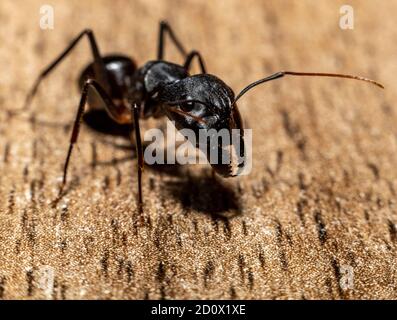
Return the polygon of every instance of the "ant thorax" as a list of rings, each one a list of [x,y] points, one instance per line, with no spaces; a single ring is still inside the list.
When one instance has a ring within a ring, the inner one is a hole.
[[[143,67],[137,70],[138,77],[140,76],[145,90],[148,95],[153,98],[156,98],[156,93],[162,88],[169,84],[174,83],[189,76],[188,72],[182,66],[172,63],[159,60],[147,62]]]
[[[188,72],[182,66],[172,63],[160,60],[148,61],[144,66],[136,70],[134,77],[133,86],[131,86],[129,96],[130,100],[135,102],[143,108],[142,113],[145,117],[155,116],[160,116],[164,114],[161,110],[161,104],[157,100],[158,92],[167,85],[174,83],[189,76]]]

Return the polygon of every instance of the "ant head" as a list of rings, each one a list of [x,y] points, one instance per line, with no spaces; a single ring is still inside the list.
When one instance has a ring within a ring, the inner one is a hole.
[[[207,74],[201,74],[188,77],[174,83],[165,86],[157,93],[156,100],[161,102],[169,119],[173,121],[178,130],[185,129],[190,129],[194,131],[196,136],[196,147],[202,148],[206,148],[207,156],[214,170],[219,174],[226,177],[235,175],[239,173],[244,164],[244,133],[241,118],[238,110],[234,102],[235,99],[233,90],[221,80],[215,76]],[[200,141],[199,133],[199,129],[210,130],[210,139],[215,138],[215,135],[223,134],[227,135],[227,145],[221,145],[225,141],[217,140],[219,144],[213,145],[207,141]],[[209,156],[215,153],[219,162],[212,162]],[[219,159],[230,159],[221,164]]]
[[[231,88],[226,85],[223,81],[213,75],[205,74],[201,74],[188,77],[176,82],[163,87],[158,93],[156,99],[160,101],[163,105],[168,117],[175,122],[177,129],[188,128],[195,131],[199,129],[214,129],[219,130],[225,128],[229,128],[232,115],[232,107],[234,99],[234,94]]]

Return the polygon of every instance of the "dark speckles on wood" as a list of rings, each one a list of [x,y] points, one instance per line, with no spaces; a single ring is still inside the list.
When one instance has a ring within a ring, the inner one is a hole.
[[[247,223],[243,220],[241,224],[241,229],[244,236],[248,236],[248,232]]]
[[[296,211],[302,226],[305,226],[304,210],[307,205],[308,205],[308,202],[306,198],[301,197],[298,201],[296,205]]]
[[[193,227],[195,235],[196,234],[199,232],[199,228],[197,219],[194,218],[192,222]]]
[[[378,166],[374,163],[368,162],[370,163],[367,163],[368,168],[370,169],[374,176],[375,180],[379,180],[380,176],[380,174]]]
[[[14,212],[15,206],[15,187],[13,187],[10,192],[9,194],[8,201],[8,214],[12,214]]]
[[[67,288],[67,285],[63,284],[61,284],[60,291],[60,296],[62,300],[66,300],[67,298],[66,294],[68,286]]]
[[[156,278],[159,283],[162,283],[164,281],[166,273],[166,271],[164,263],[161,261],[160,260],[157,271]]]
[[[276,221],[275,229],[276,233],[276,239],[278,246],[278,252],[282,270],[287,271],[288,269],[288,263],[286,255],[284,250],[283,237],[283,232],[281,223],[277,220]]]
[[[163,300],[166,298],[166,284],[167,286],[166,279],[166,269],[165,265],[161,260],[160,263],[159,263],[156,275],[156,279],[157,281],[160,285],[159,292],[160,290],[160,299]]]
[[[69,214],[68,206],[67,205],[63,205],[61,209],[60,217],[62,222],[66,222]]]
[[[234,286],[231,286],[229,290],[230,294],[230,299],[234,300],[235,299],[237,298],[236,289],[235,290]]]
[[[388,228],[390,236],[391,243],[392,242],[396,242],[397,240],[397,230],[396,225],[392,220],[388,220]]]
[[[127,278],[127,282],[130,284],[132,281],[134,277],[134,270],[131,262],[129,261],[128,260],[125,264],[125,270]]]
[[[95,169],[98,163],[98,160],[97,147],[96,143],[94,141],[92,142],[91,143],[91,168],[94,169]]]
[[[273,170],[270,166],[266,165],[266,170],[270,175],[273,179],[280,171],[282,166],[284,154],[283,151],[279,150],[278,150],[276,154],[276,163],[274,168]]]
[[[290,232],[286,231],[285,232],[285,238],[289,246],[293,247],[294,243],[293,242],[292,234]]]
[[[27,232],[28,228],[28,214],[27,209],[24,209],[21,217],[21,222],[22,230],[25,234]]]
[[[245,277],[245,272],[246,264],[245,259],[243,254],[240,254],[238,257],[238,263],[240,274],[241,280],[244,281]]]
[[[3,275],[1,278],[0,276],[0,299],[3,299],[4,298],[5,290],[6,279]]]
[[[122,174],[120,169],[118,168],[120,167],[117,167],[115,168],[116,172],[116,185],[117,187],[121,185],[122,179]]]
[[[316,211],[314,215],[314,218],[316,223],[318,235],[319,240],[321,244],[324,244],[327,239],[327,232],[326,227],[324,222],[320,211]]]
[[[213,261],[209,260],[211,261],[208,261],[204,269],[203,275],[204,285],[206,288],[208,284],[208,282],[214,275],[215,271],[215,267]]]
[[[121,277],[123,275],[124,263],[124,259],[120,258],[118,258],[114,259],[116,260],[117,266],[117,273],[118,277]]]
[[[8,163],[9,159],[10,152],[11,148],[11,144],[12,143],[8,142],[5,144],[3,156],[3,161],[4,163]]]
[[[28,180],[29,170],[29,166],[27,165],[26,164],[23,170],[23,179],[25,183],[28,183],[29,179]]]
[[[299,189],[302,191],[306,191],[308,187],[307,183],[305,181],[305,175],[301,172],[299,172],[298,175],[298,181]]]
[[[306,150],[307,140],[305,136],[304,136],[298,123],[294,123],[291,119],[289,113],[285,110],[281,110],[280,112],[282,117],[283,125],[284,128],[287,135],[292,141],[295,145],[296,147],[299,151],[303,160],[306,160],[307,156],[306,155]]]
[[[104,192],[107,192],[109,190],[110,184],[110,179],[108,175],[106,175],[103,179],[102,188]]]
[[[258,255],[258,259],[260,263],[261,268],[264,269],[265,269],[266,265],[266,261],[263,253],[262,252],[261,250]]]
[[[371,221],[370,220],[370,216],[369,211],[370,210],[366,209],[364,211],[364,217],[367,222]]]
[[[282,240],[283,232],[281,223],[277,220],[276,219],[275,227],[276,235],[276,239],[279,245],[283,244],[282,243]]]
[[[334,258],[331,259],[331,264],[334,272],[335,280],[337,284],[338,292],[340,297],[343,297],[343,291],[340,285],[341,278],[340,267],[338,261]]]
[[[34,288],[34,274],[32,269],[31,269],[26,272],[27,291],[27,296],[32,296]]]
[[[254,286],[254,277],[255,279],[254,273],[251,268],[250,268],[248,272],[248,276],[247,274],[248,280],[248,286],[251,291],[253,290]]]
[[[37,139],[34,139],[32,145],[32,155],[31,157],[34,161],[37,157],[38,153],[38,143]]]
[[[327,289],[327,291],[331,299],[333,299],[333,295],[332,282],[331,278],[327,277],[329,278],[326,278],[325,282],[325,286]]]
[[[37,184],[38,184],[36,179],[32,179],[30,182],[30,186],[29,184],[30,190],[31,204],[34,209],[36,206],[36,196]]]
[[[232,236],[232,232],[231,225],[229,219],[225,218],[226,219],[222,219],[223,223],[223,229],[225,236],[228,240],[230,240]]]
[[[156,186],[156,179],[155,181],[154,177],[149,177],[149,184],[150,190],[154,190]]]
[[[67,247],[67,241],[68,240],[64,239],[60,242],[60,248],[63,254],[64,254]]]
[[[109,252],[107,249],[104,253],[102,258],[100,262],[101,267],[102,271],[106,278],[107,276],[108,278],[109,268]]]

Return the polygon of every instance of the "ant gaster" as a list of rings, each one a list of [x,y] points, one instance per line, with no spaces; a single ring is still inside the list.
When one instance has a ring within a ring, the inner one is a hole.
[[[167,22],[162,21],[160,25],[158,44],[157,60],[149,61],[139,69],[131,58],[119,55],[101,55],[92,31],[88,29],[81,32],[59,56],[45,69],[40,74],[26,98],[23,110],[26,110],[34,97],[41,82],[72,50],[81,39],[86,36],[89,41],[94,61],[86,67],[80,76],[79,83],[81,90],[81,97],[73,127],[69,148],[64,166],[63,179],[59,194],[61,198],[66,183],[69,163],[73,148],[78,139],[80,126],[88,102],[89,108],[97,108],[101,106],[105,109],[109,117],[119,125],[131,124],[131,134],[134,138],[138,157],[138,209],[142,212],[143,199],[142,194],[142,174],[144,163],[139,121],[142,118],[166,116],[175,123],[177,129],[188,128],[193,129],[196,133],[200,128],[209,129],[241,129],[240,139],[242,147],[244,137],[242,120],[236,102],[248,91],[259,84],[280,78],[286,75],[299,76],[321,76],[347,78],[366,81],[383,88],[381,84],[369,79],[350,75],[323,73],[311,73],[282,71],[252,83],[246,87],[236,96],[231,88],[215,75],[207,74],[203,59],[198,51],[187,52],[182,45]],[[164,60],[165,39],[166,33],[186,60],[182,66]],[[236,163],[231,162],[226,164],[211,164],[214,171],[224,177],[234,176],[236,172]],[[194,57],[198,60],[202,74],[190,75],[189,71]],[[240,148],[240,155],[244,158],[244,148]],[[231,147],[228,152],[234,152]],[[241,162],[238,166],[245,164]]]

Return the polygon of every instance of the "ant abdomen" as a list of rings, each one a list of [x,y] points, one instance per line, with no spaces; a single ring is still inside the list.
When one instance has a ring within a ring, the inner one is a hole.
[[[121,55],[109,55],[103,57],[103,62],[105,67],[107,79],[109,84],[107,89],[111,92],[107,92],[116,105],[121,104],[124,98],[127,97],[128,89],[131,85],[133,77],[137,67],[134,61],[129,57]],[[97,79],[94,68],[94,62],[88,65],[81,73],[78,83],[79,89],[83,88],[85,82],[89,79]],[[90,92],[88,96],[89,110],[105,110],[105,106],[102,99],[101,99],[96,95]]]
[[[107,89],[105,85],[104,88],[111,92],[107,92],[115,105],[123,107],[124,101],[123,99],[127,96],[129,86],[131,86],[132,78],[137,68],[135,62],[129,57],[121,55],[109,55],[102,58],[105,67],[107,79],[110,85]],[[103,100],[91,90],[88,93],[88,109],[83,118],[84,122],[92,129],[102,133],[128,137],[131,129],[131,125],[118,123],[111,118],[106,110],[106,106]],[[78,80],[79,90],[81,90],[88,79],[99,79],[95,74],[94,65],[95,61],[84,68]]]

